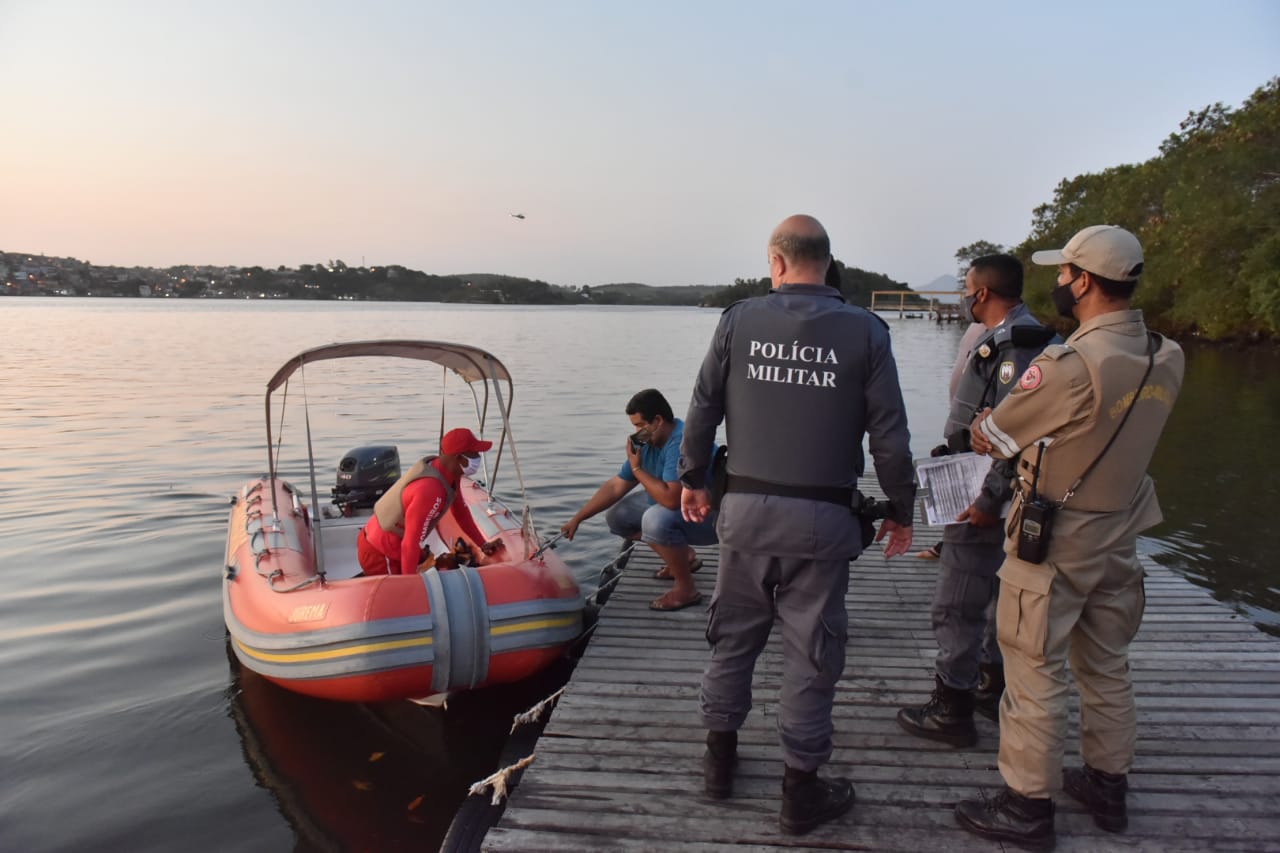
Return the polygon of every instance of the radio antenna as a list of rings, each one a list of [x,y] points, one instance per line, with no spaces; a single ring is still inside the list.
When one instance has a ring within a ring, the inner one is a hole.
[[[1038,443],[1038,450],[1033,474],[1033,478],[1031,486],[1031,499],[1038,499],[1038,481],[1040,474],[1041,466],[1041,462],[1045,445],[1043,441]]]

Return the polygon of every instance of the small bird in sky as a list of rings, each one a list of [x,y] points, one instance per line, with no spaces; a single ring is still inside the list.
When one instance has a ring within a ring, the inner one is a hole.
[[[510,213],[509,215],[513,218],[523,220],[527,217],[522,213]]]

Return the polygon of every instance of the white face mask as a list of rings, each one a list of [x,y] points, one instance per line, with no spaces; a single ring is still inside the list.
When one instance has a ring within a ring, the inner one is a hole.
[[[467,458],[466,463],[462,471],[463,475],[468,476],[473,476],[480,471],[481,463],[481,458],[478,456],[474,458]]]

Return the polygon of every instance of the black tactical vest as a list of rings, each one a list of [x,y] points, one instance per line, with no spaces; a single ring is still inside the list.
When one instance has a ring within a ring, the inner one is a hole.
[[[953,452],[969,451],[968,430],[976,414],[986,407],[995,407],[1016,385],[1018,378],[1051,340],[1061,340],[1040,323],[1023,304],[1012,309],[1002,324],[980,337],[969,355],[954,395],[943,435]]]
[[[764,297],[747,300],[734,307],[735,315],[725,392],[726,428],[730,474],[768,482],[804,486],[854,487],[864,468],[862,445],[867,409],[865,387],[871,360],[889,352],[889,335],[884,322],[865,310],[847,304],[839,296],[822,294],[786,295],[775,292]]]

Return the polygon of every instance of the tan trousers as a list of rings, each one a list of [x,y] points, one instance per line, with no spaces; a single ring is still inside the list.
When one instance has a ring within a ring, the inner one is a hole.
[[[1009,554],[1000,571],[1001,586],[997,609],[998,639],[1003,656],[1007,683],[1000,709],[999,769],[1007,785],[1025,797],[1050,798],[1061,786],[1061,768],[1066,733],[1068,689],[1066,670],[1068,660],[1081,696],[1081,751],[1086,764],[1108,773],[1127,774],[1133,762],[1136,716],[1128,658],[1129,646],[1140,625],[1145,604],[1143,577],[1133,542],[1070,565],[1053,563],[1029,564]]]

